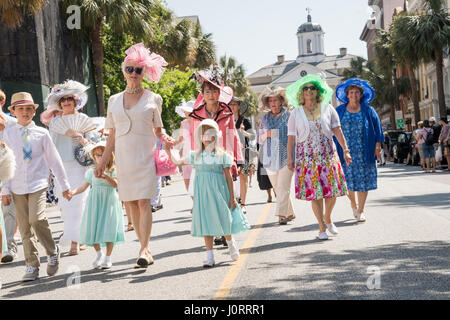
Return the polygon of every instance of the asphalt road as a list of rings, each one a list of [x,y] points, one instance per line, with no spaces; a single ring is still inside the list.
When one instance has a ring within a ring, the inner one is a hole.
[[[51,278],[46,275],[46,257],[41,257],[40,279],[31,283],[20,282],[25,270],[22,246],[19,247],[20,259],[10,264],[0,265],[0,275],[3,285],[0,291],[0,299],[78,299],[82,300],[101,299],[203,300],[222,299],[253,300],[353,299],[362,300],[385,299],[450,299],[450,173],[424,174],[415,168],[392,164],[379,169],[379,189],[369,193],[366,209],[367,222],[359,225],[355,221],[347,198],[339,198],[332,216],[340,234],[327,241],[315,240],[319,230],[309,203],[294,199],[297,219],[285,226],[278,225],[274,212],[276,203],[266,204],[266,192],[258,189],[255,177],[248,196],[248,218],[253,230],[235,236],[241,250],[241,258],[236,262],[232,262],[227,249],[221,246],[215,246],[216,267],[209,269],[202,268],[202,262],[205,258],[203,239],[190,237],[191,211],[192,203],[179,176],[172,184],[162,189],[164,208],[154,214],[151,248],[156,263],[145,270],[133,269],[139,246],[134,232],[126,232],[126,244],[118,245],[112,254],[113,268],[107,271],[93,270],[91,265],[96,253],[90,248],[79,255],[70,257],[63,253],[59,273]],[[56,209],[49,208],[48,215],[55,238],[62,234],[63,224]]]

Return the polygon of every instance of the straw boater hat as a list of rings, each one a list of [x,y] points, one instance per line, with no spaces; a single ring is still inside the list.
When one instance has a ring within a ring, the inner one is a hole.
[[[288,107],[288,100],[286,97],[285,89],[281,87],[266,87],[259,97],[259,104],[261,111],[267,110],[270,109],[268,102],[269,98],[272,97],[279,97],[282,102],[282,106]]]
[[[33,105],[36,109],[40,106],[37,104],[35,104],[33,98],[31,94],[27,92],[20,92],[12,95],[11,101],[11,105],[7,108],[11,111],[14,107],[21,105]]]
[[[72,80],[68,80],[61,84],[55,85],[52,89],[46,100],[47,104],[47,110],[55,109],[60,110],[62,109],[58,106],[58,102],[63,96],[74,95],[76,102],[76,106],[75,110],[78,110],[84,107],[87,102],[88,98],[87,91],[89,87],[84,85],[79,82]]]

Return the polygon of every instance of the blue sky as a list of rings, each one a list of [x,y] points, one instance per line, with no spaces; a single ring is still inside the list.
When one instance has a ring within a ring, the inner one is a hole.
[[[366,44],[358,39],[370,14],[367,0],[231,0],[224,1],[210,0],[165,0],[169,8],[178,16],[198,15],[204,33],[212,33],[214,41],[217,47],[216,53],[219,57],[226,54],[234,57],[246,67],[247,75],[256,71],[260,68],[275,62],[278,55],[285,55],[287,60],[295,59],[298,54],[297,40],[296,33],[299,26],[307,20],[306,7],[311,8],[312,22],[320,23],[325,33],[325,54],[330,55],[339,54],[339,47],[347,47],[349,53],[367,58]]]

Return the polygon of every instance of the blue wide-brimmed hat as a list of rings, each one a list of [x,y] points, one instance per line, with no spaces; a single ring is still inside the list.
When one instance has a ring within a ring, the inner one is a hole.
[[[372,102],[375,97],[375,92],[374,90],[367,81],[357,78],[352,78],[347,80],[340,83],[336,88],[336,97],[340,102],[345,103],[349,102],[346,91],[347,87],[354,85],[362,88],[364,92],[361,101],[367,104]]]

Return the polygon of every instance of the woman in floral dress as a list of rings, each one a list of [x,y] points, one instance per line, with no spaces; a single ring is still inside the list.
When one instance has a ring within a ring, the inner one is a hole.
[[[295,191],[297,199],[311,201],[313,210],[319,225],[319,240],[328,240],[327,228],[332,235],[338,235],[338,230],[331,220],[331,214],[336,202],[336,197],[347,195],[347,187],[342,168],[333,139],[334,134],[345,150],[344,154],[346,165],[350,165],[351,158],[346,141],[341,129],[339,118],[334,108],[329,105],[333,92],[323,79],[315,75],[307,75],[286,89],[286,94],[290,104],[296,108],[291,112],[288,127],[288,166],[291,171],[295,171]]]

